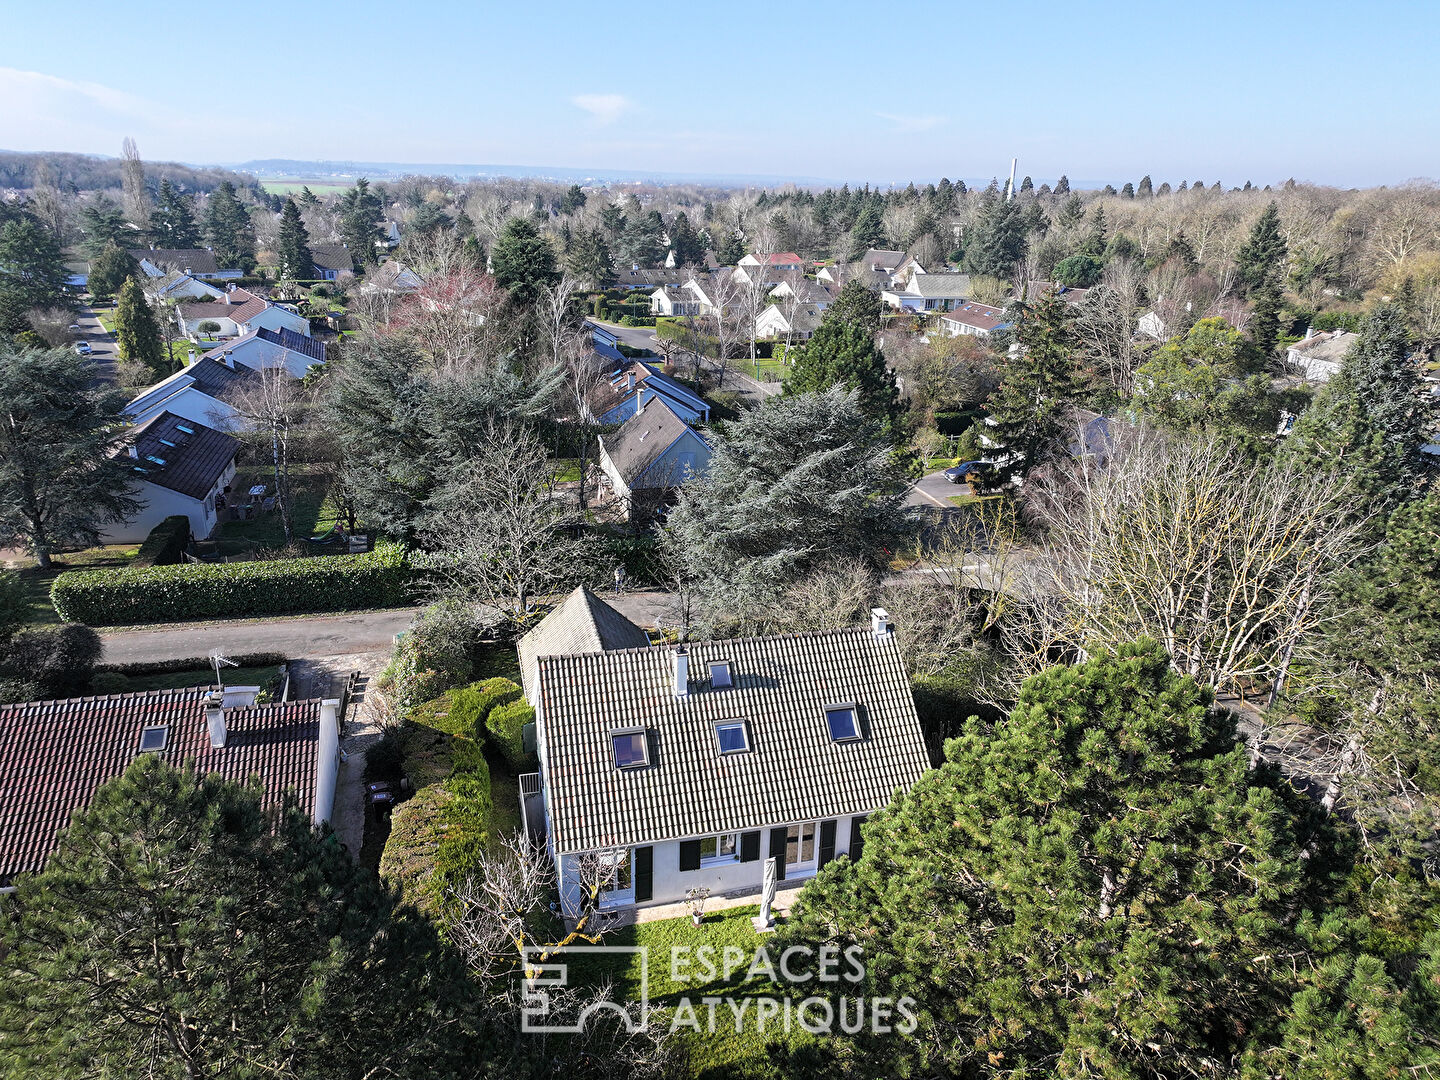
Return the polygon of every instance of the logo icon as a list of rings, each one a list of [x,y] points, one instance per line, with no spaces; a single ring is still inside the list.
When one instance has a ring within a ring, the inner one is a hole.
[[[602,945],[568,945],[548,960],[543,959],[546,949],[528,945],[524,951],[526,976],[522,992],[521,1029],[525,1033],[568,1034],[582,1033],[591,1017],[606,1011],[613,1012],[623,1023],[625,1031],[632,1034],[643,1030],[649,1019],[648,978],[649,946],[610,946]],[[615,956],[638,955],[640,959],[640,978],[638,995],[625,1004],[606,999],[592,1001],[572,1017],[568,1016],[562,991],[571,990],[569,965],[562,958],[588,954]]]

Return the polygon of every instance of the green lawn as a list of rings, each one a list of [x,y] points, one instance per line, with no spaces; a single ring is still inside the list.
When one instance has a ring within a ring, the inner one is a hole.
[[[738,1009],[744,998],[802,998],[808,995],[800,988],[792,996],[762,973],[747,979],[747,969],[758,948],[774,945],[774,936],[756,934],[749,920],[758,913],[758,905],[727,909],[707,915],[699,928],[694,927],[688,917],[643,923],[606,933],[604,945],[648,946],[647,980],[650,1003],[672,1009],[689,999],[702,1030],[678,1028],[682,1051],[688,1059],[685,1074],[705,1080],[731,1080],[774,1076],[766,1044],[776,1040],[793,1048],[813,1038],[793,1024],[787,1037],[780,1018],[770,1021],[762,1033],[757,1022],[755,1005],[745,1009],[741,1031],[735,1031],[735,1014],[727,1004],[716,1007],[716,1033],[708,1032],[708,1008],[700,1000],[705,997],[733,998]],[[571,962],[581,978],[594,982],[612,979],[617,998],[638,1000],[641,986],[641,957],[636,954],[609,956],[577,954]],[[700,955],[690,951],[700,946],[713,947],[717,969],[713,978],[705,978],[698,959],[687,971],[684,958]],[[726,981],[722,968],[725,947],[739,948],[744,959]],[[672,957],[680,957],[682,980],[673,979]],[[778,965],[778,951],[771,959]]]
[[[579,459],[571,458],[558,458],[553,461],[553,465],[556,471],[556,482],[578,482],[581,477],[580,472]]]
[[[19,571],[22,580],[26,583],[30,596],[29,622],[33,625],[57,625],[61,622],[51,602],[50,589],[55,578],[63,571],[92,568],[112,568],[127,566],[138,552],[138,545],[112,545],[54,556],[51,569],[41,571],[34,564],[33,559],[27,559]]]
[[[969,494],[961,494],[948,497],[950,502],[958,507],[977,506],[989,501],[1002,499],[1006,496],[999,494],[983,495]]]
[[[779,382],[784,380],[788,367],[784,361],[761,358],[752,363],[748,359],[741,362],[741,369],[745,371],[758,381],[772,381]]]
[[[310,465],[291,465],[292,497],[290,506],[293,536],[298,543],[308,537],[330,531],[339,514],[328,499],[325,478]],[[272,548],[284,547],[285,542],[283,526],[278,509],[267,513],[261,512],[257,504],[256,516],[249,520],[223,521],[217,536],[222,541],[243,541]],[[256,484],[265,484],[269,494],[274,494],[274,473],[262,463],[253,463],[239,469],[231,484],[233,496],[243,501],[249,498],[246,492]]]
[[[148,675],[128,675],[125,692],[214,685],[215,673],[212,667]],[[275,666],[259,667],[225,668],[223,676],[226,686],[256,686],[267,687],[278,671]]]

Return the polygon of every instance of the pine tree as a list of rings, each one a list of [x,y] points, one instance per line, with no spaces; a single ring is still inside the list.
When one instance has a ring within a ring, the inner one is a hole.
[[[1028,175],[1024,176],[1020,185],[1019,190],[1022,193],[1029,192],[1034,189],[1032,178]]]
[[[161,182],[155,206],[150,218],[151,234],[160,246],[171,249],[193,249],[200,246],[200,231],[196,223],[191,200],[176,190],[167,176]]]
[[[891,429],[899,413],[899,394],[894,375],[877,345],[873,328],[847,318],[848,310],[837,312],[832,309],[826,312],[810,340],[801,348],[785,382],[784,394],[791,395],[825,391],[837,386],[859,393],[859,407],[867,416]]]
[[[1062,206],[1057,220],[1062,228],[1071,228],[1083,221],[1085,214],[1083,202],[1078,195],[1072,193]]]
[[[1021,309],[1015,333],[1020,349],[985,407],[994,425],[988,425],[986,435],[1002,448],[1007,461],[1006,470],[1013,475],[1024,476],[1052,449],[1062,433],[1066,410],[1077,389],[1076,350],[1071,307],[1057,296],[1049,295]]]
[[[1067,176],[1062,175],[1057,182],[1054,188],[1055,195],[1065,195],[1070,193],[1070,183]]]
[[[682,211],[677,213],[668,230],[677,266],[698,265],[703,264],[705,251],[703,242],[691,224],[686,213]]]
[[[654,267],[663,263],[666,253],[664,241],[665,228],[663,220],[657,211],[652,210],[642,216],[638,214],[629,221],[622,240],[621,253],[624,261],[639,267]]]
[[[1151,178],[1147,173],[1140,181],[1136,189],[1136,196],[1143,198],[1151,197],[1153,194],[1153,187]]]
[[[1288,250],[1281,234],[1278,205],[1271,201],[1254,224],[1246,242],[1236,255],[1237,280],[1249,295],[1257,292],[1270,280],[1278,285],[1281,268]]]
[[[127,495],[131,484],[124,467],[113,458],[116,433],[127,423],[121,412],[126,398],[97,379],[94,364],[70,350],[32,350],[0,337],[0,399],[6,403],[7,422],[0,426],[0,543],[29,548],[42,569],[50,567],[51,553],[75,545],[86,547],[97,543],[100,527],[133,516],[139,505]]]
[[[29,329],[28,314],[32,309],[66,305],[68,272],[58,237],[29,211],[11,209],[0,203],[0,332],[18,333]]]
[[[256,242],[254,227],[248,212],[238,198],[233,183],[225,179],[210,195],[206,215],[206,234],[213,248],[218,264],[223,267],[237,267],[248,272],[255,267]]]
[[[558,211],[562,214],[575,214],[586,206],[587,196],[579,184],[571,184],[561,200]]]
[[[130,253],[110,244],[91,261],[87,284],[90,292],[99,301],[107,301],[117,295],[128,280],[140,273],[139,265]]]
[[[884,231],[883,212],[879,205],[870,202],[861,210],[852,227],[850,245],[852,259],[859,259],[868,249],[884,249],[888,241]]]
[[[1308,824],[1308,805],[1267,769],[1251,769],[1231,712],[1213,708],[1210,693],[1172,670],[1164,649],[1147,640],[1072,666],[1056,666],[1027,681],[1012,712],[990,729],[973,716],[963,736],[946,744],[945,761],[865,823],[863,855],[830,863],[807,888],[776,945],[862,945],[864,980],[833,993],[868,999],[912,995],[921,1028],[912,1039],[862,1033],[845,1039],[862,1076],[1162,1076],[1211,1072],[1213,1064],[1279,1043],[1289,1011],[1281,1006],[1309,957],[1290,925],[1321,882],[1333,840]],[[1313,843],[1312,859],[1301,858],[1307,839]]]
[[[1282,297],[1278,282],[1267,277],[1252,294],[1252,309],[1249,330],[1252,342],[1261,356],[1268,357],[1273,353],[1279,336],[1280,326],[1279,321]]]
[[[558,279],[559,273],[555,264],[555,252],[549,241],[542,236],[530,221],[519,218],[511,218],[504,227],[491,252],[491,261],[496,282],[508,291],[514,299],[522,303],[531,303],[538,297],[540,289]]]
[[[965,245],[965,267],[971,273],[1008,278],[1024,255],[1027,247],[1026,227],[1019,201],[1005,199],[996,194],[986,193],[979,211],[973,234]]]
[[[141,754],[122,777],[102,786],[66,828],[44,872],[23,878],[9,906],[0,955],[0,1059],[9,1075],[56,1077],[90,1074],[98,1061],[114,1076],[359,1076],[400,1047],[432,1075],[453,1075],[472,1066],[485,1038],[465,997],[464,969],[434,930],[291,804],[267,811],[261,789],[173,768],[158,755]]]
[[[383,203],[371,188],[367,179],[362,177],[342,195],[339,206],[340,231],[344,242],[355,260],[362,265],[375,265],[378,261],[376,243],[380,238],[380,223],[383,218]],[[428,223],[432,228],[442,223],[431,217]],[[422,223],[421,233],[425,231]]]
[[[313,256],[309,247],[309,236],[295,200],[287,198],[282,211],[277,244],[280,277],[292,280],[307,280],[313,278],[315,271]]]
[[[876,292],[868,287],[863,281],[852,279],[845,284],[834,300],[826,309],[824,318],[863,328],[873,333],[880,329],[885,308],[884,303]]]
[[[81,249],[88,258],[95,259],[108,246],[122,247],[127,233],[124,217],[117,204],[102,194],[80,209],[80,226],[84,237],[81,243]]]
[[[312,209],[320,206],[320,200],[306,184],[299,193],[298,200],[299,205],[307,209]]]
[[[616,275],[616,267],[603,233],[598,229],[582,229],[574,235],[565,257],[566,266],[574,275],[591,288],[604,288],[613,283]]]
[[[738,234],[732,230],[727,229],[720,234],[715,250],[716,259],[721,266],[735,266],[745,254],[744,244]]]
[[[141,363],[150,368],[157,381],[171,373],[159,325],[138,280],[131,276],[119,291],[115,319],[117,350],[122,360]]]
[[[1130,198],[1134,198],[1135,194],[1134,186],[1130,182],[1126,182],[1120,191],[1121,197],[1129,199]]]

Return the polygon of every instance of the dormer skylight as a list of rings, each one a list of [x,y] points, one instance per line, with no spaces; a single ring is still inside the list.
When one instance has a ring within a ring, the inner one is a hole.
[[[710,662],[709,666],[711,687],[715,689],[728,688],[734,685],[732,677],[731,666],[728,660],[723,659]]]
[[[613,759],[617,769],[642,768],[649,765],[649,751],[647,734],[645,728],[633,728],[612,732],[611,738]]]
[[[860,739],[860,734],[856,706],[852,703],[828,706],[824,710],[830,736],[834,742],[854,741]]]
[[[717,720],[715,727],[717,740],[720,753],[724,755],[746,752],[750,749],[747,726],[744,720]]]
[[[143,753],[158,752],[162,751],[166,748],[168,740],[168,726],[164,725],[146,726],[142,731],[139,748],[139,752]]]

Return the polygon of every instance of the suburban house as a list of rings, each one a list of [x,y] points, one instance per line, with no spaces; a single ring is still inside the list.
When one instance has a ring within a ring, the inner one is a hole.
[[[1140,334],[1158,341],[1164,341],[1168,337],[1166,324],[1162,316],[1155,310],[1150,310],[1138,319],[1137,329]]]
[[[895,274],[907,261],[907,256],[905,252],[897,250],[868,249],[858,261],[864,269],[889,274]]]
[[[589,410],[597,423],[604,424],[622,423],[642,410],[649,396],[660,396],[688,424],[709,422],[709,405],[696,393],[650,364],[637,360],[623,360],[593,392],[588,403]]]
[[[158,278],[176,272],[207,280],[230,280],[244,276],[240,268],[222,268],[218,266],[213,251],[209,249],[172,249],[136,248],[129,251],[147,277]]]
[[[216,775],[243,783],[256,776],[263,788],[266,807],[277,808],[287,792],[315,825],[331,819],[339,767],[338,700],[307,700],[255,705],[257,687],[196,687],[0,705],[0,793],[0,890],[12,887],[17,875],[41,870],[73,812],[89,805],[100,785],[121,775],[140,754],[156,754],[177,767],[191,761],[199,773]]]
[[[714,314],[718,307],[716,290],[707,276],[699,278],[688,278],[681,289],[699,305],[699,315],[709,315]]]
[[[242,385],[254,376],[254,370],[244,365],[205,356],[140,393],[125,406],[124,413],[133,423],[142,424],[163,412],[216,429],[231,430],[244,425],[236,408],[227,399]]]
[[[793,282],[789,280],[783,280],[777,283],[767,295],[771,298],[782,300],[798,295],[801,302],[823,312],[833,300],[838,290],[832,292],[824,283],[805,278],[798,278]]]
[[[240,447],[238,439],[199,422],[162,411],[125,432],[111,458],[127,466],[142,508],[131,520],[103,528],[100,541],[106,544],[141,543],[155,526],[169,516],[184,515],[190,519],[193,536],[206,539],[219,523],[217,499],[223,507],[223,496],[236,471],[235,460]]]
[[[650,296],[652,314],[659,316],[676,317],[697,316],[701,314],[701,301],[695,294],[675,285],[665,285],[657,289]]]
[[[617,270],[615,287],[632,290],[651,289],[669,285],[674,286],[682,285],[691,277],[690,272],[682,268],[667,267],[657,268],[641,268],[634,264],[628,269]]]
[[[232,368],[239,364],[254,370],[283,366],[294,378],[302,378],[316,365],[326,362],[326,348],[324,343],[314,338],[284,328],[273,330],[262,327],[204,353],[204,358],[214,360]]]
[[[984,337],[998,330],[1009,327],[1011,323],[1003,309],[993,307],[970,301],[940,315],[937,324],[941,331],[951,337],[966,336]]]
[[[1340,371],[1344,358],[1359,337],[1356,333],[1343,330],[1315,333],[1311,328],[1304,339],[1287,348],[1286,358],[1289,365],[1303,374],[1306,379],[1315,382],[1325,382]]]
[[[766,860],[775,859],[776,878],[789,884],[809,878],[835,857],[859,857],[865,819],[919,779],[930,764],[900,651],[884,610],[874,610],[871,626],[770,637],[650,646],[641,630],[583,588],[545,618],[519,645],[527,701],[535,708],[539,772],[520,777],[526,829],[543,839],[557,866],[562,912],[572,918],[581,912],[580,877],[589,872],[600,878],[602,910],[674,902],[696,887],[727,896],[758,893]]]
[[[750,280],[749,275],[756,270],[761,271],[767,278],[784,273],[801,271],[803,266],[800,256],[792,252],[784,252],[758,257],[752,254],[745,255],[738,261],[736,270],[746,273],[745,280]]]
[[[363,288],[367,290],[377,290],[398,293],[411,293],[419,291],[424,286],[424,282],[416,272],[406,265],[394,259],[390,259],[367,274]]]
[[[893,309],[900,311],[949,311],[969,300],[971,289],[970,275],[961,273],[912,273],[904,287],[894,286],[880,290],[882,300]]]
[[[1051,293],[1059,297],[1068,304],[1079,304],[1088,296],[1090,289],[1072,287],[1050,281],[1031,280],[1025,283],[1022,299],[1028,303],[1032,303]]]
[[[147,278],[145,285],[146,291],[159,300],[197,299],[202,300],[219,300],[225,295],[223,290],[198,278],[178,271],[174,271],[157,278]]]
[[[388,219],[381,222],[379,228],[380,235],[376,242],[377,248],[386,249],[396,247],[401,241],[401,231],[400,226],[397,222]]]
[[[295,333],[308,336],[310,332],[309,320],[288,308],[278,305],[238,287],[231,286],[218,301],[177,304],[176,314],[182,333],[194,340],[201,338],[237,337],[261,328],[275,330],[288,329]],[[219,331],[201,333],[200,325],[211,321],[219,326]]]
[[[311,244],[311,253],[314,266],[314,277],[321,280],[333,281],[344,275],[350,275],[354,273],[355,266],[353,258],[346,245],[334,243]]]
[[[711,453],[710,445],[687,424],[665,398],[654,394],[647,396],[636,413],[615,432],[601,436],[599,457],[601,468],[627,519],[643,518],[652,514],[691,476],[702,474],[708,469]]]
[[[822,319],[822,309],[817,305],[805,303],[792,311],[785,305],[768,305],[760,312],[755,325],[756,337],[760,339],[786,339],[803,341],[808,340],[819,326]]]

